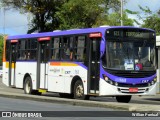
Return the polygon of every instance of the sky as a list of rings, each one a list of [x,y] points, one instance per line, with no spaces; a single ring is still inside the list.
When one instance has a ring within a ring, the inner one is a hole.
[[[31,20],[31,16],[28,15],[30,14],[22,14],[18,12],[20,11],[12,10],[5,10],[5,13],[3,8],[1,8],[0,11],[0,34],[16,35],[21,34],[25,34],[27,33],[29,21]],[[128,9],[134,11],[140,11],[139,7],[137,6],[139,5],[143,7],[144,7],[148,6],[151,10],[152,11],[156,13],[160,7],[160,0],[125,0],[128,2],[124,5],[124,9]],[[133,18],[135,19],[138,17],[135,15],[128,15],[129,18]],[[142,11],[140,14],[144,15],[143,14]],[[136,27],[136,24],[135,25]]]

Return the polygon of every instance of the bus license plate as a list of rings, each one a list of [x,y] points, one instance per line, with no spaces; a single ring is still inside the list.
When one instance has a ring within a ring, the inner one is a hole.
[[[138,88],[129,88],[129,92],[138,92]]]

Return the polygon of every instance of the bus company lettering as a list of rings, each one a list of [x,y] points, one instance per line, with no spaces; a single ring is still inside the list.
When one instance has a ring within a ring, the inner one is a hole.
[[[56,68],[52,69],[50,69],[50,71],[55,73],[60,72],[60,69]]]
[[[142,80],[142,83],[148,83],[150,81],[148,80]]]
[[[65,71],[65,74],[70,74],[72,72],[70,71]]]
[[[119,78],[118,80],[121,82],[126,83],[126,78]]]

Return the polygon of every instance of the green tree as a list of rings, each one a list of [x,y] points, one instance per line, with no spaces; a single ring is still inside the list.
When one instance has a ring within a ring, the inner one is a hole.
[[[55,17],[55,13],[59,10],[60,10],[60,7],[68,0],[2,0],[3,5],[8,6],[12,7],[10,8],[15,8],[22,12],[22,13],[26,12],[30,12],[33,16],[32,23],[31,21],[30,30],[29,28],[28,33],[31,33],[35,31],[41,32],[50,31],[58,28],[59,24],[59,20]]]
[[[143,16],[138,17],[142,20],[143,20],[143,22],[142,27],[149,28],[155,30],[157,35],[160,35],[160,15],[159,11],[155,13],[154,12],[150,10],[150,8],[146,6],[145,8],[140,6],[139,7],[145,15],[147,17],[141,17]]]
[[[159,18],[158,14],[154,14],[150,16],[148,16],[144,21],[143,19],[144,24],[143,22],[142,27],[149,28],[155,30],[157,35],[160,35],[160,16]]]
[[[106,24],[112,26],[120,26],[121,24],[121,15],[119,13],[113,12],[115,13],[110,14],[107,16],[105,22],[104,20],[104,24]],[[122,18],[124,26],[133,26],[134,20],[133,20],[129,18],[128,17],[126,13],[124,11],[123,15],[123,18]]]
[[[118,0],[98,0],[100,1],[94,0],[70,0],[70,1],[62,6],[62,10],[57,12],[57,17],[58,15],[61,21],[60,29],[80,28],[95,27],[102,25],[108,25],[113,26],[111,25],[117,26],[115,25],[120,25],[121,22],[119,21],[121,20],[120,13],[120,1]],[[131,19],[129,19],[125,11],[122,20],[123,18],[124,24],[124,25],[129,26],[133,26],[134,21]]]
[[[140,20],[144,23],[140,23],[136,20],[134,20],[137,24],[141,26],[141,27],[148,28],[155,30],[157,35],[160,35],[160,10],[157,12],[156,13],[150,10],[151,9],[147,6],[143,7],[139,5],[139,7],[141,11],[141,12],[127,10],[127,13],[132,14],[134,14],[138,16],[139,20]]]
[[[120,23],[119,19],[121,18],[119,17],[120,11],[120,1],[118,0],[2,0],[2,2],[5,6],[9,6],[17,9],[23,13],[26,12],[30,12],[33,16],[33,18],[28,33],[31,33],[35,31],[42,32],[48,31],[52,31],[58,29],[63,29],[80,28],[93,27],[105,24],[112,25],[119,25],[118,22]],[[127,18],[127,15],[125,15],[125,20],[126,18],[127,25],[131,23],[130,19]],[[115,23],[111,22],[113,17]]]
[[[62,8],[61,10],[57,12],[57,17],[59,17],[61,22],[60,27],[60,29],[64,29],[77,28],[81,28],[92,27],[96,22],[98,18],[100,18],[102,13],[104,12],[102,7],[100,5],[102,4],[102,0],[69,0],[67,3],[63,4]]]

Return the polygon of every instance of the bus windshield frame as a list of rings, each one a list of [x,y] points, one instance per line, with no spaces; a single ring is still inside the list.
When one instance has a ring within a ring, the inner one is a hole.
[[[106,51],[102,60],[102,63],[105,69],[106,68],[112,70],[131,71],[155,71],[156,69],[155,46],[156,42],[155,38],[155,34],[153,31],[138,29],[124,29],[120,28],[122,29],[115,29],[107,30],[106,33]]]

